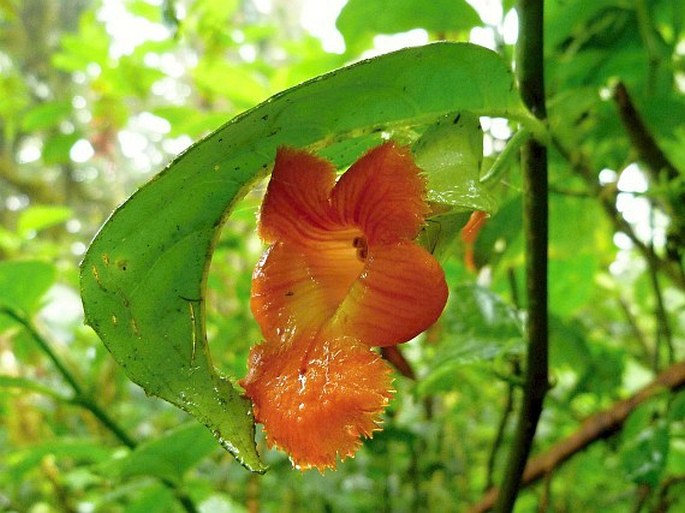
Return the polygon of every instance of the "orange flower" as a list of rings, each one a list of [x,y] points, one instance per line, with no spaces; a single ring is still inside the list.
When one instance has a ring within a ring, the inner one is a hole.
[[[371,436],[389,399],[391,382],[388,367],[369,347],[394,345],[413,338],[433,323],[441,313],[448,295],[443,272],[431,254],[413,242],[429,210],[424,200],[425,184],[407,149],[387,143],[372,150],[356,162],[336,183],[333,165],[302,150],[280,148],[261,211],[259,233],[270,245],[253,274],[251,307],[266,341],[251,350],[248,374],[241,383],[254,404],[255,418],[264,425],[268,442],[287,451],[296,465],[321,469],[335,465],[336,454],[343,458],[357,451],[360,436]]]
[[[465,246],[464,262],[467,269],[472,272],[477,271],[477,266],[475,260],[475,243],[479,233],[485,224],[488,218],[488,213],[481,211],[474,211],[470,217],[467,223],[461,230],[461,239]]]

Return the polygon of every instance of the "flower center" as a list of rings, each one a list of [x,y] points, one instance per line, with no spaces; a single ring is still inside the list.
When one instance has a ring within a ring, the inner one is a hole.
[[[353,239],[353,244],[352,242],[353,247],[357,248],[356,255],[361,262],[365,262],[368,256],[368,242],[365,236],[358,236]]]

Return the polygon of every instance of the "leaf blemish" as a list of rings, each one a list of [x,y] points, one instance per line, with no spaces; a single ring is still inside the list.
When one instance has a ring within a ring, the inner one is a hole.
[[[127,266],[128,264],[127,260],[118,260],[116,263],[117,266],[120,270],[125,271],[129,268]]]
[[[102,256],[102,260],[105,265],[109,265],[110,263],[109,255],[105,253]]]
[[[134,334],[138,337],[140,336],[140,332],[136,322],[135,319],[131,319],[131,323],[130,321],[131,328]]]
[[[102,284],[101,284],[98,271],[95,265],[93,265],[92,268],[92,273],[95,280],[98,285],[102,288]]]

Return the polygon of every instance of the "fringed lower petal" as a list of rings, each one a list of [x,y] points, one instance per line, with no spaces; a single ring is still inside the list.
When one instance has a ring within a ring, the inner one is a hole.
[[[253,403],[256,420],[264,425],[268,443],[287,452],[295,466],[302,469],[315,468],[321,471],[335,467],[337,457],[343,459],[354,455],[361,445],[361,437],[371,437],[373,432],[380,429],[381,415],[392,394],[392,381],[390,367],[366,345],[349,336],[330,340],[304,339],[295,341],[285,349],[281,344],[268,341],[251,349],[248,375],[240,382]]]

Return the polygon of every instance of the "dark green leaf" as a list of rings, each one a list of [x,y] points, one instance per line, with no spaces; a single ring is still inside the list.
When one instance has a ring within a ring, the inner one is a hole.
[[[423,393],[434,392],[443,388],[445,384],[454,387],[454,377],[465,364],[491,360],[504,355],[521,353],[524,347],[522,323],[516,311],[490,290],[478,286],[464,285],[450,290],[450,297],[441,321],[444,338],[433,357],[428,375],[420,383],[419,390]]]
[[[627,478],[637,484],[645,484],[651,486],[657,485],[666,465],[670,442],[668,423],[658,417],[655,407],[654,401],[650,401],[633,411],[626,422],[622,438],[623,442],[621,453],[623,468]]]

